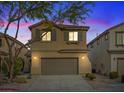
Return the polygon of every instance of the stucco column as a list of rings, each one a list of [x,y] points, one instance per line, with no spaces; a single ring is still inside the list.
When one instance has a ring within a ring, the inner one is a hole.
[[[90,62],[88,57],[87,54],[88,53],[84,54],[81,54],[79,58],[79,74],[87,73],[91,73],[91,62]]]
[[[32,52],[32,58],[31,56],[32,61],[31,74],[34,75],[40,75],[41,73],[41,58],[40,53],[36,52]]]

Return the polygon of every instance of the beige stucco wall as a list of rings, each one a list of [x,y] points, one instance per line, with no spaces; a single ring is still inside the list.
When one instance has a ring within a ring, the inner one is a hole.
[[[24,59],[24,72],[29,72],[30,68],[29,70],[30,66],[29,68],[30,64],[31,63],[29,63],[31,58],[29,58],[26,56],[24,55],[29,51],[25,48],[24,47],[21,51],[20,55],[18,55]]]
[[[109,49],[112,50],[124,50],[124,48],[123,47],[119,47],[115,46],[116,44],[116,39],[115,35],[116,37],[116,32],[121,32],[119,31],[124,32],[124,24],[120,26],[110,30],[109,33],[110,31],[110,42]]]
[[[112,71],[117,71],[117,58],[124,58],[124,52],[123,54],[121,53],[117,53],[115,54],[111,52],[110,53],[106,51],[108,50],[112,50],[113,51],[118,50],[122,51],[120,50],[124,50],[124,47],[120,47],[122,46],[118,47],[116,45],[116,39],[115,35],[116,37],[116,32],[124,31],[124,24],[119,26],[112,28],[114,29],[111,29],[107,32],[109,32],[109,40],[103,42],[102,41],[100,45],[96,45],[97,41],[95,41],[95,45],[94,48],[91,48],[89,44],[88,49],[90,50],[89,53],[90,60],[92,64],[93,69],[94,68],[94,64],[98,65],[96,67],[97,73],[100,68],[102,72],[102,73],[107,72],[107,74]],[[100,63],[103,63],[105,66],[105,70],[100,67]]]
[[[124,58],[124,54],[111,54],[111,71],[117,71],[117,62],[118,60],[116,59],[120,58]]]
[[[91,66],[89,60],[87,56],[87,53],[64,53],[50,52],[42,52],[34,51],[36,52],[32,52],[32,72],[31,70],[32,74],[41,74],[42,73],[41,68],[41,62],[42,62],[41,58],[53,58],[51,57],[56,58],[58,57],[59,59],[60,57],[62,58],[69,57],[73,57],[71,58],[76,57],[79,59],[79,74],[82,73],[88,73],[89,72],[90,74],[91,70]],[[85,57],[83,60],[82,57]],[[35,57],[37,58],[34,58]]]
[[[0,48],[1,51],[6,51],[7,52],[8,51],[8,47],[6,42],[4,38],[1,37],[2,41],[2,46]]]
[[[56,31],[56,41],[45,42],[41,41],[37,41],[32,43],[31,45],[32,57],[31,56],[32,62],[32,66],[31,70],[32,74],[40,74],[42,73],[41,68],[41,62],[42,62],[41,58],[45,58],[43,57],[48,58],[46,57],[50,58],[48,57],[52,58],[51,57],[55,58],[60,57],[58,58],[62,57],[60,58],[69,57],[77,57],[79,60],[79,73],[84,73],[91,72],[91,65],[88,58],[87,53],[58,53],[59,50],[66,49],[82,49],[86,50],[87,49],[86,42],[86,31],[83,31],[83,39],[81,42],[80,40],[78,44],[72,44],[70,45],[66,44],[66,41],[64,41],[64,31],[62,31],[59,29],[55,27],[54,28]],[[32,39],[33,41],[36,35],[35,33],[36,29],[41,29],[42,27],[42,25],[38,26],[32,29]],[[82,59],[82,56],[86,57],[84,58],[86,59]],[[33,58],[36,57],[35,59]]]
[[[110,65],[110,56],[107,51],[107,50],[109,47],[109,40],[104,40],[104,42],[103,40],[101,44],[101,41],[99,45],[98,46],[96,41],[94,44],[94,46],[92,49],[89,45],[88,47],[89,51],[89,58],[92,65],[92,68],[96,69],[96,72],[99,72],[103,74],[108,74],[109,69],[110,70],[109,66],[110,67],[109,63]],[[101,64],[103,64],[103,68],[102,69]]]
[[[115,35],[116,37],[116,32],[124,32],[124,24],[122,25],[121,25],[111,30],[110,31],[110,43],[109,50],[117,50],[122,51],[120,50],[124,51],[124,47],[120,46],[117,47],[116,44],[116,39]],[[118,54],[111,53],[111,71],[117,71],[117,58],[124,58],[124,52],[123,54],[121,53],[116,53]]]
[[[32,51],[35,50],[39,50],[37,51],[41,50],[45,50],[49,51],[52,50],[53,52],[53,50],[68,49],[87,49],[86,42],[86,31],[83,31],[83,41],[79,41],[79,44],[77,45],[73,44],[71,45],[67,45],[65,41],[64,40],[64,32],[57,28],[53,28],[56,29],[56,41],[46,42],[39,41],[32,43],[31,47]],[[41,26],[40,26],[38,27],[37,27],[33,29],[32,30],[32,40],[34,40],[35,36],[35,30],[37,29],[41,29]]]

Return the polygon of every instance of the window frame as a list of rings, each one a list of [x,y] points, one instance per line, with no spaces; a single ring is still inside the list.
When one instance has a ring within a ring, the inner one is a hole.
[[[42,42],[51,42],[52,40],[52,32],[50,31],[44,31],[41,35],[45,33],[46,33],[46,36],[45,35],[43,37],[41,39]],[[50,41],[48,38],[48,33],[50,33]],[[46,38],[45,39],[44,41],[43,38],[45,36]]]
[[[115,35],[115,42],[116,44],[114,45],[119,46],[124,46],[124,42],[123,39],[122,40],[123,43],[122,44],[118,44],[117,38],[117,34],[123,34],[122,37],[123,38],[124,38],[123,35],[124,37],[124,31],[119,31],[121,32],[116,32]]]
[[[108,34],[109,33],[105,34],[104,39],[107,40],[108,40],[109,37]]]
[[[78,31],[73,31],[69,31],[68,34],[68,40],[70,42],[78,42],[79,40],[78,41],[79,36],[77,35],[79,34]],[[70,40],[70,35],[69,34],[72,33],[73,33],[73,40]],[[75,40],[75,34],[74,33],[76,32],[77,34],[76,39],[78,40]]]

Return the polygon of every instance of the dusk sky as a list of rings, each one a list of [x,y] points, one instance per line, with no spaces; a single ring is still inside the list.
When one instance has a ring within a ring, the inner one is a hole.
[[[99,1],[95,2],[95,6],[92,9],[93,12],[89,14],[91,15],[85,20],[85,24],[81,24],[84,25],[90,26],[90,28],[87,34],[87,43],[92,40],[92,39],[96,37],[96,35],[101,33],[112,26],[116,25],[122,22],[124,22],[124,4],[123,0],[122,2],[104,2],[100,1],[98,2]],[[19,40],[24,43],[26,43],[30,38],[31,40],[31,33],[28,28],[28,26],[32,25],[33,24],[39,22],[37,21],[29,23],[23,23],[21,24],[21,28],[19,34],[18,40]],[[12,36],[15,34],[14,30],[16,26],[14,25],[16,24],[12,24],[11,27],[8,32],[9,32],[8,34]],[[2,30],[2,28],[0,32],[4,31]]]

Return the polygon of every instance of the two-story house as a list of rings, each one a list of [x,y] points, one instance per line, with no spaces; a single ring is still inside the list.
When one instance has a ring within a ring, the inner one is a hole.
[[[124,74],[124,23],[120,23],[122,24],[119,24],[108,29],[104,32],[98,36],[90,42],[89,41],[88,48],[90,50],[89,53],[90,60],[92,64],[92,68],[98,73],[104,74],[107,75],[111,72],[114,71],[118,72],[120,76],[121,75]]]
[[[4,34],[0,32],[0,71],[3,71],[1,70],[3,62],[2,61],[6,58],[8,58],[9,52],[8,53],[9,49],[8,51],[8,46],[5,39]],[[27,56],[24,54],[27,54],[28,50],[29,51],[27,47],[23,47],[19,55],[19,57],[21,57],[22,58],[24,62],[23,61],[24,65],[23,68],[23,72],[29,72],[30,68],[29,65],[30,67],[29,63],[29,59],[28,61],[29,57],[28,59]],[[12,48],[13,54],[14,55],[15,51],[18,51],[14,49],[16,48],[17,49],[21,47],[22,46],[24,46],[24,44],[17,40],[16,39],[14,47]],[[7,37],[9,41],[9,43],[12,43],[15,39],[12,37],[8,35],[7,36]]]
[[[88,58],[88,54],[86,42],[86,32],[88,31],[89,27],[85,26],[66,25],[64,25],[56,24],[52,22],[49,22],[54,26],[51,28],[55,30],[49,30],[45,27],[44,27],[43,23],[47,21],[42,21],[40,22],[35,24],[29,27],[30,31],[31,29],[32,37],[31,49],[32,63],[32,71],[31,69],[32,74],[52,75],[75,74],[86,73],[91,72],[91,65]],[[46,28],[47,29],[42,29],[42,28]],[[43,36],[42,38],[40,37]],[[44,34],[45,33],[47,34]]]

